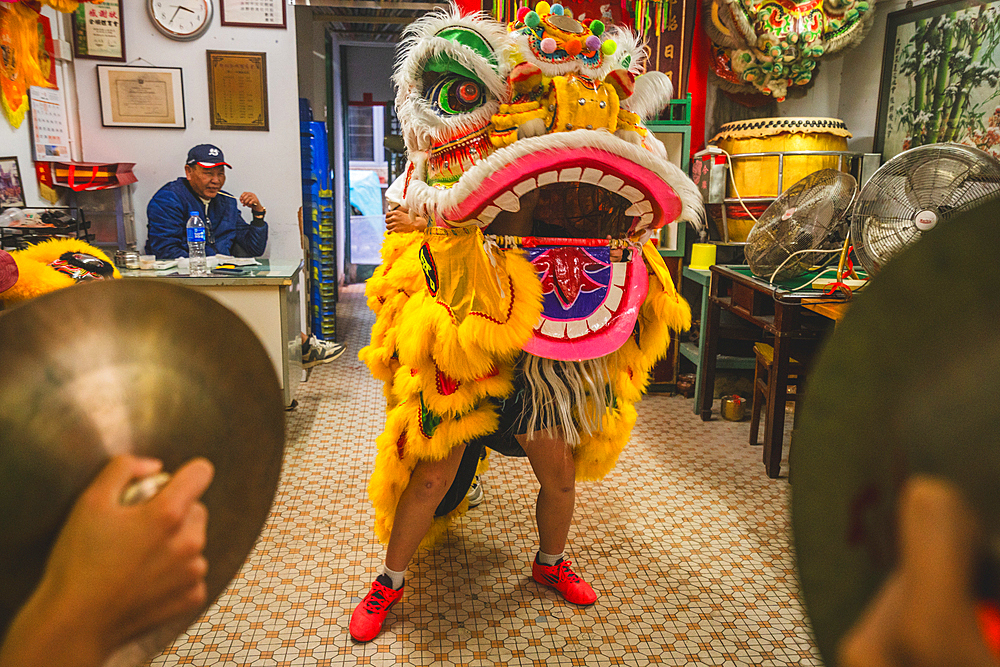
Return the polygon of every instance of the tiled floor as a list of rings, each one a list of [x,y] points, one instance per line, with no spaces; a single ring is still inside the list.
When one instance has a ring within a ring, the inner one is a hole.
[[[232,585],[185,636],[152,662],[156,665],[489,665],[525,667],[529,665],[820,665],[800,603],[789,538],[788,482],[765,477],[760,449],[747,446],[748,422],[700,421],[685,398],[651,395],[639,405],[638,425],[615,470],[600,483],[581,483],[568,551],[576,568],[599,592],[598,604],[578,609],[530,580],[530,563],[536,548],[532,505],[537,487],[526,460],[493,455],[484,482],[486,501],[455,523],[440,549],[420,554],[410,567],[406,595],[390,614],[385,632],[370,644],[355,644],[346,632],[349,615],[380,567],[384,551],[370,530],[373,517],[365,490],[383,417],[382,392],[355,354],[366,342],[373,315],[366,307],[360,285],[343,290],[339,323],[350,352],[334,363],[316,369],[300,390],[298,409],[290,413],[286,459],[278,497],[256,549]]]

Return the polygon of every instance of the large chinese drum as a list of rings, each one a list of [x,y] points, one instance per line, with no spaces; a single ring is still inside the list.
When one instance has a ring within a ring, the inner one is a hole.
[[[758,217],[785,189],[813,172],[828,168],[846,171],[849,165],[844,155],[826,155],[821,153],[847,151],[847,140],[851,135],[843,121],[829,118],[764,118],[733,122],[723,125],[711,142],[731,155],[732,180],[727,183],[727,197],[732,199],[738,196],[752,201],[744,203]],[[726,205],[730,240],[739,242],[744,241],[754,223],[738,202]]]
[[[712,142],[731,154],[734,179],[741,197],[777,197],[789,186],[816,171],[823,169],[845,169],[838,156],[822,155],[774,155],[756,156],[746,154],[847,151],[847,140],[851,135],[842,120],[823,118],[765,118],[728,123],[723,126]],[[729,197],[736,197],[730,184]]]

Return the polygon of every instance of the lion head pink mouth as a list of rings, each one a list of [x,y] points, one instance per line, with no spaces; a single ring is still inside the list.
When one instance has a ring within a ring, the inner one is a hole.
[[[520,210],[520,197],[533,190],[561,183],[577,183],[599,188],[626,201],[625,215],[633,218],[628,233],[656,228],[677,219],[683,207],[680,198],[657,174],[632,160],[596,147],[554,148],[541,145],[540,150],[521,156],[487,175],[477,187],[451,207],[440,210],[446,220],[473,221],[482,228],[487,228],[501,211],[515,212]]]

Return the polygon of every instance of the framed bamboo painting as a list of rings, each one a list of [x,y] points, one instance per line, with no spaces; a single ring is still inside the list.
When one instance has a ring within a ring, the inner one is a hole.
[[[920,145],[945,142],[956,142],[977,147],[1000,158],[1000,1],[963,0],[958,2],[935,2],[888,14],[874,150],[886,160],[903,151]]]

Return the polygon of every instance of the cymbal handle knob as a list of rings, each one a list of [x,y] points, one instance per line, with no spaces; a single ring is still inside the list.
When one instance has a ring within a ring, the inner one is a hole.
[[[154,496],[169,482],[171,475],[166,472],[161,472],[144,477],[133,482],[126,487],[123,492],[120,499],[120,504],[124,506],[132,506],[148,500]]]

